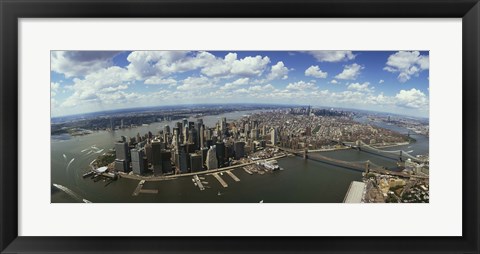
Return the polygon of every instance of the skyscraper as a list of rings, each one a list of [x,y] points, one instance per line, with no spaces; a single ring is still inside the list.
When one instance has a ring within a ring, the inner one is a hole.
[[[178,155],[177,153],[176,159],[178,160],[177,165],[178,165],[178,169],[181,173],[185,173],[188,171],[187,162],[187,155],[183,148],[179,150],[177,150]]]
[[[278,130],[276,128],[272,128],[270,133],[271,135],[271,141],[272,145],[276,145],[278,141]]]
[[[194,128],[193,128],[189,130],[189,141],[188,143],[194,144],[194,148],[197,150],[199,149],[199,145],[198,134],[197,130]]]
[[[190,162],[191,172],[196,172],[201,171],[203,170],[202,157],[201,155],[195,153],[191,153],[193,154],[190,154]]]
[[[155,174],[161,174],[162,172],[162,165],[161,158],[162,144],[160,141],[156,140],[154,140],[151,144],[151,163],[153,167],[153,170]]]
[[[198,134],[199,140],[199,146],[200,148],[204,148],[205,146],[204,130],[204,125],[202,124],[199,129],[199,136]]]
[[[162,150],[161,153],[160,158],[161,156],[161,170],[163,174],[168,173],[172,171],[171,158],[171,151],[169,150]]]
[[[128,144],[125,142],[118,142],[115,144],[116,158],[116,159],[123,160],[128,164],[130,161],[130,156]]]
[[[206,164],[207,168],[210,170],[218,168],[218,162],[216,152],[216,148],[215,146],[211,146],[207,153],[207,157]]]
[[[164,128],[164,133],[170,134],[170,126],[169,125],[165,125]]]
[[[225,161],[225,143],[222,141],[220,141],[215,144],[216,149],[216,153],[218,165],[218,167],[224,166],[223,165]]]
[[[203,147],[199,150],[201,151],[202,161],[202,165],[206,165],[207,157],[209,149],[207,147]]]
[[[241,141],[239,141],[234,143],[235,159],[238,160],[241,158],[245,157],[245,142]]]
[[[144,151],[139,149],[133,149],[131,150],[132,164],[132,169],[135,174],[143,174],[145,170],[144,160]]]

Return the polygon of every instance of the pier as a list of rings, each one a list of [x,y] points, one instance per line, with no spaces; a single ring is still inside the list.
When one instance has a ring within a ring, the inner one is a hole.
[[[238,182],[241,180],[229,170],[230,171],[226,171],[226,172],[234,181]]]
[[[213,173],[212,175],[217,179],[224,188],[227,188],[228,186],[228,184],[222,179],[218,173]]]
[[[200,190],[203,190],[201,191],[205,190],[205,187],[204,187],[202,182],[200,180],[198,176],[199,175],[194,175],[193,179],[195,183],[196,183]]]
[[[142,189],[143,185],[145,182],[145,180],[141,180],[134,191],[132,195],[133,196],[138,196],[140,192]]]
[[[158,194],[158,189],[142,189],[141,188],[140,193],[145,194]]]

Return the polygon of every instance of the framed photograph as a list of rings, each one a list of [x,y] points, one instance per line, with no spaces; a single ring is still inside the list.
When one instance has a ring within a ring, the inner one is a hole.
[[[1,1],[1,89],[1,200],[0,249],[2,253],[44,252],[197,252],[354,253],[358,252],[413,253],[478,253],[478,168],[479,4],[475,0],[461,1],[266,1],[245,2],[227,1],[37,1]]]

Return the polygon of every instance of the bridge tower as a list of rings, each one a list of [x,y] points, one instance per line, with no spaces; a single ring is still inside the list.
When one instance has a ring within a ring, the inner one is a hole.
[[[303,157],[304,159],[308,159],[308,150],[309,149],[305,148],[303,153]]]
[[[400,149],[399,160],[401,162],[403,161],[402,154],[403,156],[403,151],[401,150]]]
[[[365,173],[368,174],[369,172],[370,166],[370,162],[371,161],[367,160],[365,166]]]
[[[361,145],[362,141],[361,140],[357,140],[356,143],[357,150],[360,151],[361,149]]]

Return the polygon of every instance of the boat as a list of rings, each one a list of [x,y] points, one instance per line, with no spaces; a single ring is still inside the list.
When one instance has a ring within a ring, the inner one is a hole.
[[[278,162],[275,160],[270,160],[272,161],[268,161],[263,164],[264,167],[268,169],[273,171],[278,170],[281,168],[278,166]]]
[[[84,174],[83,173],[83,178],[86,178],[93,175],[95,172],[94,171],[90,171],[88,172]]]
[[[243,167],[244,171],[249,174],[252,175],[253,174],[250,170],[245,167]]]

